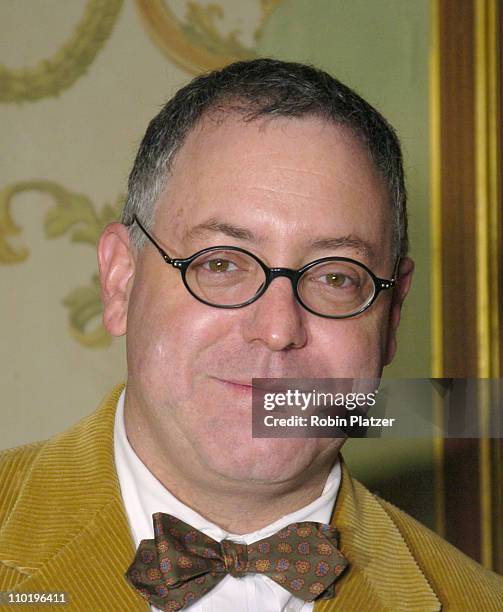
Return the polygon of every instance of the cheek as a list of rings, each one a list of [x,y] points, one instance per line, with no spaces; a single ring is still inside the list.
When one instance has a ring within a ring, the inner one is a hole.
[[[190,395],[194,381],[192,377],[200,355],[219,338],[225,334],[226,328],[220,311],[209,307],[195,300],[186,290],[180,278],[174,274],[169,283],[161,285],[157,279],[147,278],[138,281],[133,288],[130,299],[128,313],[127,344],[128,366],[130,378],[141,382],[147,397],[156,402],[182,401]]]
[[[376,310],[355,318],[338,321],[328,321],[322,323],[323,328],[317,331],[316,335],[319,339],[318,345],[330,372],[329,376],[344,378],[372,378],[380,374],[382,368],[386,334],[383,318],[383,314]]]

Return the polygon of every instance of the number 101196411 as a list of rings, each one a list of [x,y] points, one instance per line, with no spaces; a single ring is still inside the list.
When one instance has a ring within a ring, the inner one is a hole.
[[[63,592],[16,592],[9,591],[5,592],[0,592],[0,604],[8,605],[25,604],[64,604],[68,603],[68,595]]]

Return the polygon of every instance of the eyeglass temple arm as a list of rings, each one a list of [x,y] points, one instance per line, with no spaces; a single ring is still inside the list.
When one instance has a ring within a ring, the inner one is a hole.
[[[377,278],[378,286],[378,290],[389,289],[395,287],[398,276],[398,271],[401,258],[398,254],[393,271],[392,278],[388,280],[388,279]]]
[[[399,254],[396,259],[395,265],[393,271],[392,278],[389,280],[383,279],[379,279],[380,281],[381,289],[385,289],[392,288],[396,285],[396,282],[398,278],[398,273],[401,257]]]
[[[393,272],[392,280],[393,284],[395,284],[398,278],[398,276],[399,266],[402,258],[400,254],[398,254],[396,260],[396,261]]]
[[[139,220],[135,214],[133,221],[130,225],[136,222],[145,235],[155,247],[159,252],[163,258],[166,262],[173,265],[174,260],[171,258],[169,256],[164,250],[155,240],[145,228]]]

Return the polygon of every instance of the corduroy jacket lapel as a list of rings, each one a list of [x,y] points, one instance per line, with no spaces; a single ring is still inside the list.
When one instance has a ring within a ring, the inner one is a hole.
[[[134,547],[120,493],[113,457],[113,427],[116,403],[122,389],[122,385],[113,391],[96,412],[68,431],[54,438],[43,446],[32,466],[15,506],[0,533],[0,584],[2,588],[25,592],[60,591],[68,593],[69,605],[66,610],[149,610],[148,606],[124,580],[124,574],[134,555]],[[350,562],[350,568],[336,584],[336,599],[316,603],[315,612],[358,611],[380,612],[405,609],[411,612],[433,612],[441,609],[440,603],[416,563],[398,529],[375,497],[357,482],[352,480],[343,465],[343,476],[333,521],[340,533],[342,550]]]
[[[405,610],[409,612],[437,612],[441,610],[441,604],[416,562],[400,532],[379,502],[369,491],[358,482],[351,478],[343,462],[341,487],[339,491],[334,514],[331,522],[340,532],[340,547],[349,562],[350,568],[336,583],[336,598],[317,603],[315,612],[355,611],[386,612]]]
[[[134,555],[134,547],[120,493],[113,457],[113,428],[116,403],[123,385],[113,391],[96,412],[68,431],[57,436],[44,445],[34,462],[14,508],[0,533],[0,553],[4,568],[0,565],[0,585],[7,580],[10,585],[3,587],[22,592],[66,592],[70,603],[64,609],[85,611],[96,610],[150,610],[145,602],[126,582],[123,575]]]

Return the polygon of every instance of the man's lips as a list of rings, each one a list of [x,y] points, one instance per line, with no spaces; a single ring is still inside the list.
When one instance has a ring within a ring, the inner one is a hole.
[[[228,379],[223,379],[216,377],[212,377],[219,382],[229,386],[234,387],[238,389],[247,390],[247,389],[251,390],[252,388],[251,382],[240,381],[236,380]]]
[[[238,390],[246,391],[250,392],[254,389],[257,390],[261,389],[266,390],[271,390],[265,386],[261,386],[257,384],[252,384],[251,379],[245,380],[233,379],[231,378],[227,379],[214,376],[210,376],[215,380],[223,384],[228,386],[230,388],[234,388]]]

